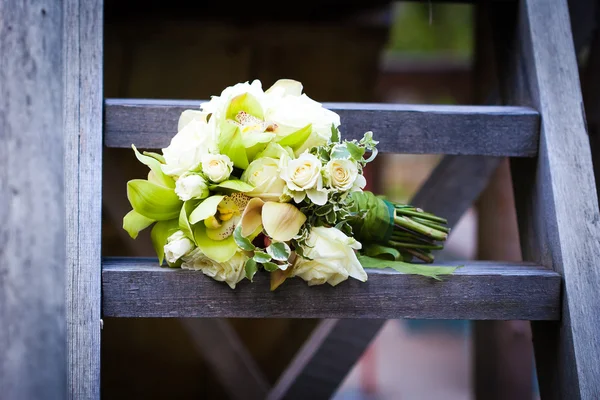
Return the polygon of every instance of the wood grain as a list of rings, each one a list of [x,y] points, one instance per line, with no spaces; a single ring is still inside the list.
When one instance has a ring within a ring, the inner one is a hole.
[[[231,399],[250,400],[264,400],[269,390],[270,386],[260,369],[241,341],[237,334],[226,319],[206,318],[185,318],[180,321],[187,330],[199,352],[205,359]]]
[[[267,398],[268,400],[291,399],[304,399],[311,398],[324,399],[331,398],[348,373],[367,347],[362,344],[370,343],[386,320],[376,319],[325,319],[316,328],[279,379]]]
[[[600,219],[588,139],[586,129],[576,61],[566,1],[528,0],[520,3],[516,58],[512,63],[510,78],[515,85],[505,100],[513,103],[536,106],[542,116],[539,157],[528,163],[512,163],[521,241],[524,259],[540,263],[559,272],[563,277],[562,320],[560,324],[532,323],[537,368],[542,398],[581,399],[596,399],[600,393],[600,336],[600,298],[597,294],[600,283],[600,270],[597,266],[600,255]]]
[[[539,126],[538,113],[532,109],[524,107],[419,105],[363,103],[324,103],[324,106],[338,113],[341,118],[341,130],[344,139],[359,139],[367,131],[373,131],[375,140],[380,141],[379,149],[384,152],[422,154],[442,153],[447,154],[530,157],[537,153]],[[127,148],[134,144],[140,148],[165,148],[177,131],[177,122],[182,110],[199,108],[201,101],[117,99],[107,99],[105,113],[105,146]]]
[[[65,69],[64,114],[65,137],[65,162],[67,225],[67,331],[68,357],[68,397],[74,399],[100,399],[100,369],[101,253],[102,149],[102,108],[103,104],[102,77],[103,46],[102,42],[103,26],[102,16],[103,8],[102,0],[64,0]]]
[[[34,3],[8,0],[0,3],[0,397],[4,399],[64,399],[66,394],[65,285],[65,230],[62,109],[63,105],[62,14],[61,3],[51,0],[41,0]]]
[[[325,286],[310,287],[300,279],[291,279],[275,292],[270,292],[267,274],[258,274],[254,283],[244,281],[234,290],[197,272],[158,267],[156,259],[146,258],[106,258],[103,263],[103,315],[114,317],[189,317],[362,318],[507,319],[553,320],[559,318],[558,310],[560,278],[555,272],[530,264],[508,263],[469,263],[441,282],[419,276],[383,271],[370,271],[367,283],[349,280],[335,287]]]

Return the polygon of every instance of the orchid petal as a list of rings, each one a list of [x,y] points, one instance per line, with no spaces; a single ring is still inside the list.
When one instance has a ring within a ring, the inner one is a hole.
[[[173,189],[158,185],[154,183],[144,180],[137,179],[131,180],[127,183],[127,196],[134,210],[145,217],[159,221],[166,220],[178,217],[182,203]]]
[[[189,220],[191,224],[196,224],[196,223],[216,214],[218,206],[225,196],[221,195],[213,195],[200,203],[192,212],[189,216]]]
[[[290,79],[280,79],[274,83],[270,88],[265,91],[265,93],[269,94],[277,90],[281,90],[283,93],[283,95],[300,96],[303,89],[303,85],[298,81]]]

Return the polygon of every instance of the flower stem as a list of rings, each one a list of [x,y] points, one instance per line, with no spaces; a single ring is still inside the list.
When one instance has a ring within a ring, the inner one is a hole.
[[[422,211],[418,211],[416,208],[402,207],[396,207],[397,214],[416,217],[434,222],[441,224],[447,224],[447,220],[445,218],[439,217],[433,214]]]
[[[429,227],[449,234],[450,230],[448,227],[440,225],[440,224],[424,219],[416,217],[414,217],[413,220],[418,222],[424,225]]]
[[[430,263],[434,261],[434,257],[431,253],[427,253],[420,251],[417,249],[409,249],[403,249],[403,251],[405,251],[410,254],[420,259],[425,262]]]
[[[389,244],[393,247],[401,248],[414,249],[440,250],[443,249],[443,245],[420,244],[403,242],[399,242],[391,240],[390,239]]]
[[[411,219],[405,216],[395,216],[394,219],[395,224],[429,237],[434,238],[432,239],[443,241],[447,239],[448,234],[444,232],[429,227]]]

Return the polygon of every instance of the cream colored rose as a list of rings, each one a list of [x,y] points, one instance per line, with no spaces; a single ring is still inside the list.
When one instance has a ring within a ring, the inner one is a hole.
[[[339,159],[335,160],[332,160],[327,163],[324,169],[326,183],[332,188],[339,191],[347,191],[352,190],[359,175],[358,172],[358,168],[355,161],[348,159]]]
[[[251,197],[258,197],[266,201],[279,201],[282,196],[286,182],[280,177],[279,160],[269,157],[256,158],[241,175],[241,180],[253,186],[254,190],[244,193]]]
[[[307,246],[303,248],[304,255],[312,260],[297,256],[293,269],[292,276],[297,276],[307,281],[310,286],[328,283],[333,286],[351,277],[363,282],[367,280],[367,275],[357,258],[355,251],[361,248],[361,243],[346,235],[336,228],[318,227],[313,227],[307,240]]]
[[[314,204],[321,205],[327,203],[327,190],[323,188],[323,180],[321,172],[322,168],[322,163],[316,156],[305,152],[296,159],[290,160],[288,156],[283,156],[280,161],[281,177],[286,183],[287,188],[291,193],[296,203],[301,202],[307,195]]]
[[[198,174],[192,173],[186,173],[178,178],[175,185],[175,192],[183,202],[192,199],[192,198],[201,199],[208,197],[209,191],[207,184],[204,178]]]
[[[182,257],[191,251],[195,247],[192,241],[186,237],[183,231],[179,230],[174,233],[168,237],[167,242],[164,247],[164,254],[166,259],[169,264],[174,264]]]
[[[245,275],[244,267],[248,258],[243,252],[238,252],[226,262],[220,263],[214,261],[202,253],[200,249],[196,248],[187,256],[183,258],[182,269],[196,270],[200,270],[206,275],[218,281],[226,282],[233,290],[238,282],[244,279]]]
[[[214,124],[208,123],[199,119],[191,119],[185,125],[172,139],[169,146],[161,150],[166,161],[161,167],[164,173],[168,175],[177,176],[183,175],[184,173],[198,168],[204,155],[209,153],[218,151],[215,138]]]
[[[202,162],[202,170],[206,176],[209,180],[215,183],[219,183],[223,181],[228,179],[232,171],[233,167],[233,163],[227,155],[217,154],[208,154],[203,157]]]

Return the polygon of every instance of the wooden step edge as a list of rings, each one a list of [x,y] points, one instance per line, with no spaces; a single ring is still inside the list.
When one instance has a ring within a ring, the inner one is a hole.
[[[501,320],[517,319],[528,320],[559,320],[560,314],[561,276],[541,266],[525,263],[491,262],[467,262],[453,275],[445,277],[441,282],[419,276],[379,270],[368,272],[368,281],[364,283],[351,279],[333,287],[326,285],[310,287],[299,278],[288,279],[276,292],[269,291],[268,275],[258,273],[253,283],[242,281],[235,290],[198,272],[159,267],[155,258],[104,258],[102,270],[103,315],[109,317],[210,317],[341,318],[379,318],[388,319],[403,318],[436,319]],[[448,263],[445,265],[457,265],[461,263]]]

